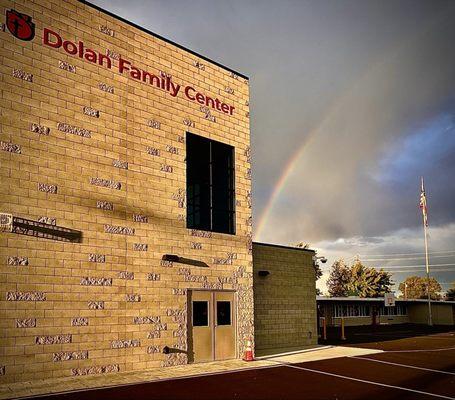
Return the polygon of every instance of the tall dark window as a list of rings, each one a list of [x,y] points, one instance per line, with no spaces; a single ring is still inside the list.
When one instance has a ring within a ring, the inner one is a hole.
[[[234,176],[234,147],[201,137],[187,132],[186,149],[187,171],[187,228],[232,234],[235,234],[235,199]]]

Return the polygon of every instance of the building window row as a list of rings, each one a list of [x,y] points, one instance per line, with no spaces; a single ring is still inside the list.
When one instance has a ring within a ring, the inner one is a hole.
[[[407,315],[407,307],[404,305],[396,305],[392,307],[384,307],[384,306],[380,308],[380,315],[389,316],[403,316]]]
[[[334,318],[349,317],[368,317],[372,315],[372,310],[373,306],[367,305],[351,305],[336,304],[334,307]],[[383,306],[379,308],[379,315],[388,316],[407,316],[407,309],[406,305],[396,305],[392,307],[387,307]]]
[[[366,317],[371,315],[370,312],[370,307],[366,305],[335,305],[334,308],[334,316],[337,317]]]

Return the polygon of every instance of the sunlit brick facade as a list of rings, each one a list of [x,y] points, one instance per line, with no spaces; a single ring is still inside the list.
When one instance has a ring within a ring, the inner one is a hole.
[[[72,0],[2,1],[0,11],[1,126],[0,130],[1,193],[0,212],[13,215],[12,232],[0,232],[1,299],[0,382],[7,382],[90,374],[114,373],[187,363],[188,340],[187,335],[188,291],[194,289],[234,291],[236,301],[236,358],[243,354],[246,339],[253,339],[252,247],[251,236],[251,181],[248,79],[203,57],[83,2]],[[187,228],[186,136],[188,132],[234,147],[234,233],[230,234]],[[181,351],[163,355],[163,346],[174,348]]]

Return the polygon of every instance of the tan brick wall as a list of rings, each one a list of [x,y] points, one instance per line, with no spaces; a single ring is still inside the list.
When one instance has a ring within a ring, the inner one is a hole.
[[[0,62],[1,100],[1,211],[32,220],[38,219],[83,232],[82,243],[67,243],[11,233],[0,233],[0,328],[0,383],[53,377],[137,370],[186,363],[186,355],[164,355],[161,351],[166,344],[186,350],[186,290],[192,288],[234,289],[238,292],[239,354],[243,351],[243,338],[253,334],[252,262],[251,249],[251,177],[249,149],[248,82],[229,71],[75,0],[56,0],[16,1],[1,0]],[[205,237],[186,228],[185,191],[186,186],[185,135],[188,131],[235,146],[236,236],[214,233]],[[109,56],[112,69],[43,44],[43,30],[47,26],[63,38]],[[120,73],[118,54],[139,68],[183,86],[177,96]],[[5,27],[5,12],[11,8],[31,16],[36,26],[36,37],[31,41],[18,40]],[[182,92],[187,85],[235,107],[233,116],[213,109],[205,110],[195,101],[190,101]],[[163,254],[173,254],[207,262],[209,269],[162,262]]]
[[[310,345],[315,345],[317,341],[316,313],[315,273],[312,258],[314,252],[253,243],[253,249],[255,330],[256,352],[260,354],[273,349],[283,351]],[[263,278],[258,276],[258,270],[268,270],[271,274]]]

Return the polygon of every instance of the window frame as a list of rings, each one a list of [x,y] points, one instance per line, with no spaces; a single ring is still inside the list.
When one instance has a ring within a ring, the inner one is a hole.
[[[408,315],[407,306],[403,304],[396,304],[395,306],[391,306],[385,307],[387,306],[381,306],[380,311],[380,315],[385,317],[406,316]]]
[[[216,326],[232,326],[233,324],[233,306],[231,301],[229,300],[216,300],[216,306],[215,304],[216,312]],[[219,322],[219,311],[218,304],[220,304],[221,303],[225,303],[229,304],[229,324]]]
[[[187,131],[186,136],[186,190],[187,194],[186,221],[186,228],[225,234],[232,235],[236,235],[236,217],[235,166],[235,147],[226,143],[215,140]],[[197,209],[200,213],[202,208],[200,203],[195,207],[195,200],[198,196],[202,196],[201,191],[197,194],[193,187],[191,198],[192,210],[191,214],[189,209],[190,199],[190,188],[188,166],[188,147],[189,137],[195,137],[197,140],[206,141],[209,149],[208,162],[208,175],[209,179],[208,183],[199,183],[200,187],[208,188],[209,196],[208,212],[209,220],[209,226],[200,226],[204,224],[197,225],[194,221]],[[213,182],[213,175],[214,165],[213,150],[214,144],[229,147],[231,151],[229,155],[230,160],[230,164],[225,172],[228,183],[226,190],[228,194],[228,208],[215,208],[214,199],[214,189],[217,185]],[[214,228],[214,216],[218,213],[222,213],[223,217],[227,217],[226,231]],[[190,219],[192,219],[192,223],[190,225]]]
[[[371,307],[367,304],[334,304],[334,318],[366,318],[371,317]]]
[[[210,325],[210,302],[207,300],[193,300],[192,302],[192,306],[191,313],[192,311],[191,319],[191,323],[193,327],[209,327]],[[197,324],[197,326],[194,322],[196,321],[194,320],[195,314],[194,309],[195,303],[206,303],[207,311],[207,324],[205,325],[201,325]]]

